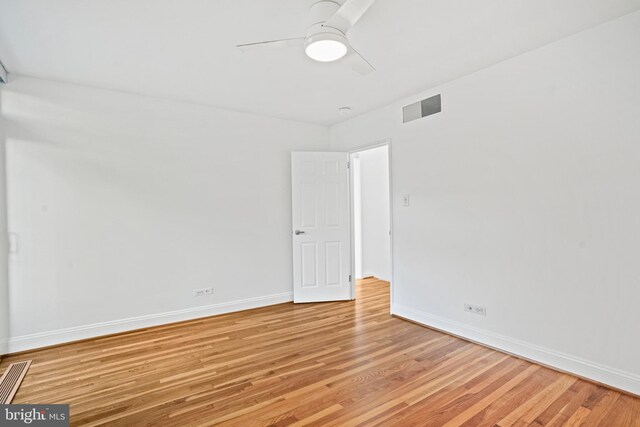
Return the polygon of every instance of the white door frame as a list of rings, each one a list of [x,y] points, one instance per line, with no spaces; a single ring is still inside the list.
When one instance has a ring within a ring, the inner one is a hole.
[[[393,245],[393,203],[394,199],[393,195],[392,170],[392,140],[389,138],[377,142],[356,148],[348,152],[350,163],[354,154],[383,146],[388,146],[389,199],[390,249],[390,294],[391,302],[390,307],[393,307],[394,297],[394,268]],[[356,294],[355,258],[355,217],[354,202],[355,198],[354,183],[354,169],[352,166],[349,171],[349,185],[350,217],[351,261],[351,299],[356,299]]]

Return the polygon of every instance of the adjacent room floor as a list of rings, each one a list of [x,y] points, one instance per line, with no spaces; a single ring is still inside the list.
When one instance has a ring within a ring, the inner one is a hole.
[[[640,399],[620,393],[394,317],[389,316],[389,284],[375,279],[359,281],[357,301],[296,305],[292,303],[164,326],[5,357],[1,367],[22,359],[33,359],[33,365],[13,403],[71,403],[72,425],[209,425],[216,424],[240,426],[275,425],[353,426],[357,425],[442,426],[578,425],[640,426]]]

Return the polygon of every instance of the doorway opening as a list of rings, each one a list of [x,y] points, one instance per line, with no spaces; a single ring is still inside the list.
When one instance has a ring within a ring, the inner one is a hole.
[[[352,274],[355,279],[352,297],[356,298],[356,288],[370,284],[384,282],[392,283],[391,217],[390,154],[389,142],[350,152],[351,175],[352,251]]]

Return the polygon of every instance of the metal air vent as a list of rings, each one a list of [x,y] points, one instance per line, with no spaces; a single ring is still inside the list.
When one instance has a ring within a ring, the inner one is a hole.
[[[424,117],[441,112],[441,95],[440,94],[433,96],[403,107],[403,123],[405,123]]]

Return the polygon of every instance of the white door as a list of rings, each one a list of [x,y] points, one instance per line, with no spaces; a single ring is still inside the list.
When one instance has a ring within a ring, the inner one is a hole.
[[[313,302],[351,299],[350,266],[349,194],[348,154],[335,152],[292,152],[292,229],[293,253],[294,302]]]

